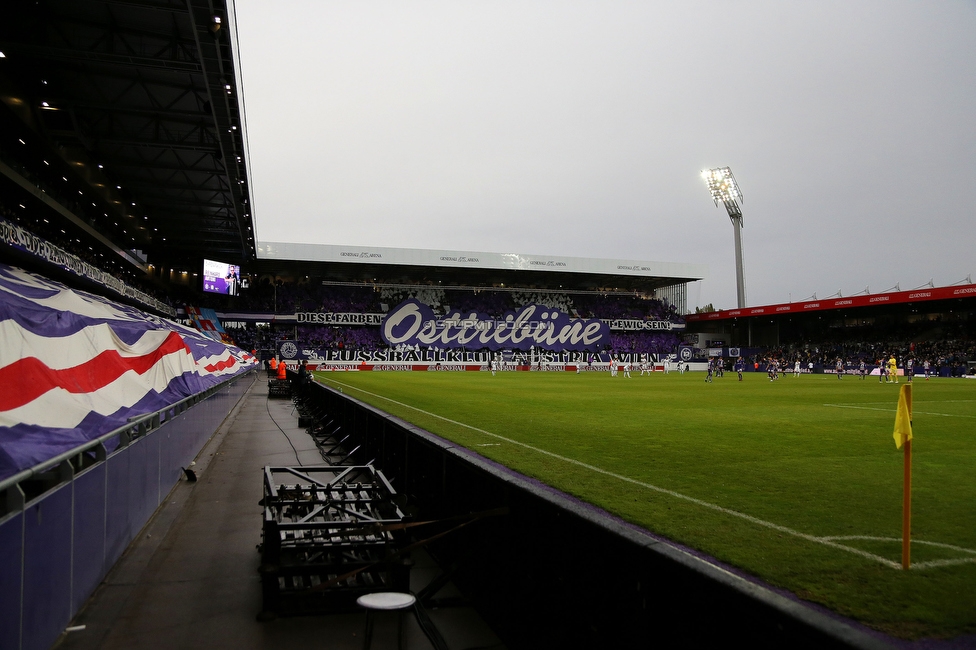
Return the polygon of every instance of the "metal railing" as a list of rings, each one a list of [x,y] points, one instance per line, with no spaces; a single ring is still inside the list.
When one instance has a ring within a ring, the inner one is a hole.
[[[157,429],[163,424],[243,377],[256,371],[252,370],[236,375],[221,383],[151,413],[131,418],[129,423],[19,472],[0,481],[0,518],[12,512],[23,510],[29,498],[34,498],[72,479],[76,472],[106,460],[109,452],[121,449]],[[117,446],[112,446],[110,450],[106,445],[116,438],[119,442]],[[33,479],[37,484],[24,489],[25,485]]]

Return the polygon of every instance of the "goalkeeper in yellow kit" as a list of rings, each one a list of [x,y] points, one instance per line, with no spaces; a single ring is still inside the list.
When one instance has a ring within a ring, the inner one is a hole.
[[[889,376],[894,383],[898,383],[897,367],[897,363],[893,354],[888,361]]]

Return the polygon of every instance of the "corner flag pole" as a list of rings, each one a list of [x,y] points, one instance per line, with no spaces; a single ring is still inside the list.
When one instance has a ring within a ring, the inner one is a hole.
[[[910,439],[905,442],[904,457],[904,477],[903,500],[903,524],[902,547],[902,567],[906,570],[910,568],[910,548],[911,514],[911,467],[912,459],[911,448],[912,444]]]
[[[904,447],[903,513],[902,558],[902,568],[907,571],[910,567],[911,500],[911,463],[912,429],[912,400],[911,383],[901,386],[895,422],[894,435],[896,447]]]

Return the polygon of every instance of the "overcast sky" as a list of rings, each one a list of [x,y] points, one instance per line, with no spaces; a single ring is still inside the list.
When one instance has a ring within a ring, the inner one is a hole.
[[[258,240],[524,253],[706,264],[709,276],[689,288],[689,306],[736,307],[733,230],[724,208],[713,206],[699,170],[729,165],[743,192],[743,238],[747,302],[758,305],[869,290],[952,284],[976,272],[976,2],[960,0],[681,2],[547,1],[362,2],[235,0]]]

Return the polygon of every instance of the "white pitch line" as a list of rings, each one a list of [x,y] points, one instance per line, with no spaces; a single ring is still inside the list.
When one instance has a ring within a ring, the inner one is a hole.
[[[811,535],[743,513],[714,504],[686,495],[625,476],[521,442],[448,418],[364,389],[329,378],[331,382],[389,402],[417,412],[494,438],[585,469],[679,499],[734,517],[811,542],[846,551],[877,562],[894,569],[902,569],[901,564],[863,550],[837,543],[830,538]],[[913,568],[922,568],[921,564]]]
[[[924,545],[947,549],[972,555],[974,557],[952,558],[913,563],[910,568],[916,570],[965,564],[976,563],[976,550],[943,543],[914,539],[910,542],[914,545]],[[856,536],[829,536],[822,539],[834,541],[859,540],[889,542],[901,544],[901,538],[858,535]]]
[[[847,541],[845,540],[855,540],[876,541],[901,543],[903,539],[894,537],[885,537],[861,535],[854,535],[850,536],[827,536],[822,539]],[[912,544],[918,544],[939,547],[969,554],[976,556],[976,549],[971,549],[943,543],[912,539]]]
[[[825,403],[823,406],[828,407],[845,408],[849,409],[866,410],[879,411],[892,413],[896,413],[898,410],[891,408],[877,408],[861,406],[838,404]],[[946,417],[952,417],[972,419],[976,419],[976,416],[971,415],[951,414],[919,411],[913,409],[913,416],[919,414]]]
[[[824,403],[823,406],[828,407],[844,408],[862,410],[867,410],[887,412],[896,412],[896,409],[886,408],[875,408],[862,406],[858,406],[838,404]]]
[[[910,569],[924,569],[949,566],[972,563],[976,563],[976,557],[972,558],[961,558],[951,559],[935,560],[916,563],[911,565]]]
[[[976,403],[976,399],[932,399],[928,397],[920,398],[915,399],[915,403],[937,404],[944,403]],[[872,402],[852,402],[847,404],[889,404],[890,400],[879,401]]]

